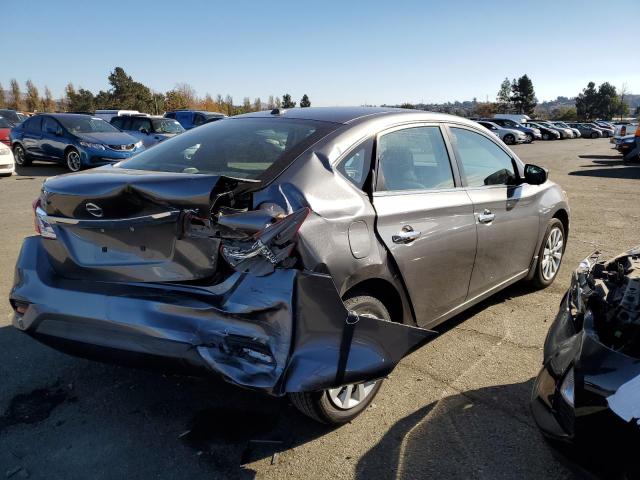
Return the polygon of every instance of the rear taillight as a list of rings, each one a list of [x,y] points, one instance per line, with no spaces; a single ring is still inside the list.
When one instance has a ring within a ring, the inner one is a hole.
[[[34,224],[35,232],[44,238],[55,239],[56,235],[54,230],[52,226],[47,220],[47,216],[46,212],[42,209],[41,204],[41,198],[39,197],[33,201],[32,205],[34,213]]]
[[[285,264],[291,259],[291,254],[295,245],[296,235],[311,209],[304,207],[283,218],[254,234],[250,240],[243,241],[235,240],[223,240],[220,249],[221,255],[230,266],[238,271],[262,275],[272,272],[276,265]],[[291,263],[295,262],[294,258]]]

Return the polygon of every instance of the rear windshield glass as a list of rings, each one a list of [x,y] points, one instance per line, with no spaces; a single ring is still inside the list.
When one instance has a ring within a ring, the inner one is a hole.
[[[57,118],[66,129],[73,133],[112,132],[119,132],[119,130],[100,118],[85,116],[61,116]]]
[[[277,118],[240,118],[221,120],[199,127],[160,143],[152,149],[142,152],[129,160],[119,163],[118,167],[143,170],[224,175],[230,177],[252,179],[268,179],[276,175],[307,148],[339,125],[326,122],[319,122],[306,120]]]

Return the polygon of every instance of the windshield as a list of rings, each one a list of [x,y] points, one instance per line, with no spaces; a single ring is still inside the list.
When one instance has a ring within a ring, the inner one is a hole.
[[[157,133],[176,134],[184,132],[185,130],[180,124],[180,123],[174,120],[164,118],[162,119],[152,119],[152,123],[155,131]]]
[[[308,147],[338,126],[337,124],[305,120],[278,118],[239,118],[213,122],[174,137],[159,144],[152,149],[147,150],[126,161],[119,163],[118,167],[134,169],[195,174],[214,174],[237,178],[254,179],[268,178],[276,175]]]
[[[77,116],[64,116],[56,117],[66,129],[73,133],[87,133],[110,132],[121,132],[119,130],[100,118],[79,115]]]

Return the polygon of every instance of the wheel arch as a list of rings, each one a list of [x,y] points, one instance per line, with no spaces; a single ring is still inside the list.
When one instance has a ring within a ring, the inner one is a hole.
[[[381,301],[389,311],[393,321],[400,323],[406,323],[405,313],[412,317],[411,312],[407,312],[403,301],[403,297],[393,283],[383,278],[372,277],[358,281],[349,287],[342,296],[343,300],[350,297],[358,295],[369,295],[374,297]]]
[[[561,221],[562,222],[565,234],[565,240],[568,239],[569,233],[569,227],[570,225],[568,212],[563,208],[561,208],[556,211],[552,217],[557,219]]]

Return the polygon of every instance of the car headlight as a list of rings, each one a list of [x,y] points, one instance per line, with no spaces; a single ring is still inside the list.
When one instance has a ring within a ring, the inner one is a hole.
[[[137,142],[136,142],[134,146],[136,148],[141,148],[143,146],[143,142],[141,140]]]
[[[573,367],[568,370],[565,376],[560,387],[560,393],[565,402],[574,408],[575,384],[574,371]]]
[[[100,150],[105,150],[105,146],[102,144],[80,141],[79,144],[84,147],[89,148]]]

